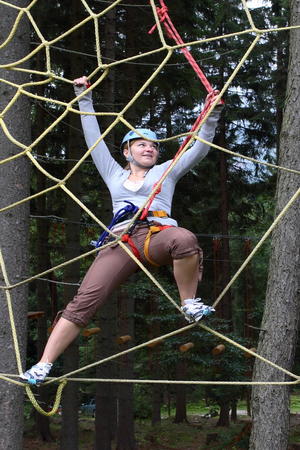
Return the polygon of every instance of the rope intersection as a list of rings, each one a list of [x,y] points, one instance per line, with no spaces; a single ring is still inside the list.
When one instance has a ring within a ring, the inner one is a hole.
[[[153,198],[170,172],[193,141],[197,139],[207,143],[196,134],[216,105],[229,88],[246,60],[262,37],[269,33],[284,31],[300,28],[300,25],[287,27],[262,29],[256,27],[246,1],[242,0],[242,5],[250,27],[237,32],[184,43],[171,21],[164,1],[160,0],[160,8],[156,7],[154,0],[149,0],[155,23],[149,34],[156,30],[160,43],[159,47],[151,51],[136,55],[106,64],[102,62],[99,33],[99,20],[112,9],[117,7],[121,0],[116,0],[99,13],[95,13],[85,0],[81,0],[82,5],[88,16],[83,20],[52,40],[46,40],[30,11],[39,0],[32,0],[27,7],[21,8],[6,1],[0,0],[0,4],[17,10],[17,17],[4,42],[0,45],[0,49],[4,48],[13,40],[21,20],[26,17],[35,31],[40,43],[28,54],[17,61],[0,65],[1,69],[26,72],[44,77],[42,81],[33,81],[19,85],[8,80],[0,79],[0,83],[13,87],[16,91],[13,97],[0,114],[0,125],[5,135],[19,150],[17,154],[1,160],[0,164],[11,162],[18,158],[26,156],[36,168],[53,183],[50,187],[0,209],[3,212],[55,190],[60,189],[82,208],[91,219],[115,239],[102,247],[118,244],[130,255],[151,281],[181,314],[181,309],[176,302],[149,271],[132,253],[122,241],[122,237],[144,209],[148,209]],[[213,99],[207,110],[199,116],[190,132],[160,140],[161,143],[182,137],[186,138],[172,162],[122,234],[118,236],[111,232],[97,216],[66,187],[66,182],[88,157],[99,142],[105,138],[113,128],[121,124],[134,131],[134,127],[123,116],[161,72],[176,50],[180,50],[191,65],[208,92],[213,92],[212,88],[188,49],[210,42],[240,36],[245,34],[254,35],[253,40],[217,95]],[[56,378],[48,378],[44,385],[59,382],[53,408],[50,412],[44,411],[37,402],[29,385],[25,386],[26,393],[35,408],[42,414],[50,416],[57,412],[63,389],[68,380],[83,382],[100,382],[145,383],[245,385],[270,384],[279,385],[300,383],[300,377],[286,370],[202,323],[193,323],[106,358],[85,366]],[[55,44],[87,23],[93,24],[94,29],[97,66],[88,76],[91,85],[88,90],[96,89],[106,77],[111,69],[122,64],[138,60],[152,54],[162,54],[162,60],[152,74],[120,112],[94,113],[100,116],[111,115],[114,119],[111,124],[66,175],[61,180],[42,167],[33,154],[36,146],[53,131],[55,127],[70,113],[81,114],[90,114],[78,111],[75,106],[78,100],[84,93],[66,102],[40,96],[31,92],[32,87],[57,82],[73,84],[72,80],[56,74],[52,62],[50,50]],[[81,372],[131,352],[136,351],[152,343],[177,335],[194,327],[198,327],[261,360],[291,377],[295,381],[253,382],[146,380],[93,379],[73,377]],[[62,107],[63,112],[28,146],[17,140],[10,134],[5,121],[8,112],[22,95],[44,102]],[[10,284],[6,271],[5,262],[0,248],[0,264],[5,284],[0,287],[5,293],[17,364],[18,374],[23,373],[11,299],[11,291],[17,287],[28,283],[49,273],[98,252],[94,249],[33,276],[14,284]],[[300,195],[300,188],[293,195],[224,289],[213,304],[215,308],[244,269],[261,247],[279,222]],[[268,163],[233,152],[225,148],[209,143],[215,149],[246,160],[282,171],[286,171],[300,175],[299,170]],[[39,52],[45,52],[45,71],[31,70],[20,66]],[[24,384],[14,379],[18,375],[0,374],[0,379],[24,387]],[[174,45],[166,44],[163,31],[164,26],[169,38],[176,40]]]

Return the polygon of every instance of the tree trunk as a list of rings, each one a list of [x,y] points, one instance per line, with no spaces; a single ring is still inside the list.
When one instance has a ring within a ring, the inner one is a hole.
[[[125,54],[129,57],[136,54],[136,30],[137,22],[139,19],[135,9],[129,5],[124,8],[126,8],[126,24],[128,24],[126,28]],[[124,81],[127,89],[123,89],[121,95],[123,94],[122,100],[125,105],[128,101],[132,99],[136,92],[137,84],[137,72],[135,66],[132,64],[126,64],[123,69]],[[136,112],[136,101],[126,113],[126,118],[134,127],[137,121]]]
[[[116,387],[115,383],[97,383],[96,388],[96,410],[95,433],[95,448],[101,450],[110,450],[112,447],[112,442],[116,435],[117,407],[117,402]],[[97,359],[102,359],[111,355],[116,352],[115,337],[116,339],[116,327],[117,305],[116,295],[112,295],[105,306],[101,308],[99,315],[101,332],[97,337],[98,348],[97,355]],[[116,34],[116,9],[114,8],[105,15],[104,32],[105,45],[103,49],[104,62],[109,63],[116,59],[115,32]],[[107,105],[107,111],[115,111],[115,70],[111,70],[102,84],[103,91],[101,102]],[[102,193],[102,201],[101,220],[108,225],[111,219],[111,200],[105,187]],[[96,377],[109,379],[116,377],[116,367],[114,363],[110,363],[102,365],[96,367]],[[111,123],[113,119],[107,115],[101,118],[100,128],[104,132]],[[114,129],[109,135],[109,140],[107,143],[112,151],[114,150],[115,138]]]
[[[37,319],[36,325],[37,327],[37,355],[36,360],[38,361],[42,354],[47,338],[47,320],[50,308],[48,283],[41,280],[36,280],[36,303],[38,311],[43,311],[44,315]],[[49,249],[47,245],[49,232],[49,221],[38,217],[37,222],[36,256],[37,260],[36,268],[37,273],[40,273],[47,269],[51,266],[50,261]],[[42,440],[48,442],[52,441],[53,439],[50,429],[49,417],[48,417],[36,412],[36,423],[38,432]],[[46,215],[46,196],[41,196],[37,198],[37,215],[41,216]],[[39,393],[39,400],[42,405],[49,405],[50,400],[49,391],[48,389],[41,389]],[[37,175],[37,186],[39,191],[44,189],[46,179],[44,175],[39,172]]]
[[[63,393],[62,402],[62,428],[60,442],[60,448],[63,450],[76,450],[79,444],[78,439],[78,410],[79,400],[78,395],[79,383],[68,383]],[[66,203],[65,216],[67,220],[65,231],[65,260],[70,260],[80,254],[80,233],[81,207],[72,199],[67,196]],[[82,146],[74,129],[79,128],[79,115],[70,114],[69,119],[67,150],[68,163],[67,164],[67,170],[70,171],[74,165],[82,156]],[[65,305],[72,300],[78,289],[77,283],[80,281],[80,260],[64,267],[64,281],[71,284],[64,286],[63,299],[63,304]],[[75,339],[63,355],[63,372],[67,373],[79,367],[79,348],[78,339]],[[82,192],[82,173],[79,167],[67,182],[67,187],[76,197],[80,199]],[[83,63],[82,58],[74,54],[69,65],[72,78],[80,77],[83,72]],[[76,51],[84,40],[84,30],[81,28],[70,36],[70,48]],[[78,18],[82,17],[81,6],[77,1],[72,0],[71,4],[72,16]],[[74,96],[73,90],[70,95]]]
[[[0,244],[9,282],[13,284],[19,282],[28,276],[29,257],[28,252],[28,232],[29,204],[27,202],[1,213],[1,231]],[[0,385],[0,448],[4,450],[17,450],[22,449],[23,430],[23,409],[24,389],[1,380]],[[27,157],[20,157],[0,166],[0,178],[1,208],[29,196],[29,162]],[[12,136],[18,141],[26,145],[30,143],[30,103],[27,96],[22,95],[3,116],[3,120]],[[0,362],[0,373],[18,373],[6,298],[5,290],[1,289],[0,294],[1,317],[0,338],[1,357]],[[27,322],[27,302],[28,290],[27,285],[10,290],[13,310],[23,368],[25,358]],[[22,20],[19,24],[13,39],[1,51],[1,64],[17,61],[29,52],[29,33],[28,22]],[[2,19],[0,25],[0,41],[4,42],[16,18],[17,10],[2,4],[0,8],[0,15]],[[8,139],[1,128],[0,137],[1,159],[12,156],[20,152],[21,148],[17,146]],[[13,83],[20,84],[29,81],[29,76],[19,71],[0,69],[0,79],[8,80]],[[0,112],[4,109],[17,90],[13,86],[0,82]],[[14,4],[19,7],[25,7],[27,2],[15,0]],[[0,268],[0,285],[4,287],[4,279]]]
[[[162,385],[158,384],[154,384],[149,386],[150,390],[152,409],[151,414],[151,424],[154,425],[161,422],[161,414],[162,392]],[[149,347],[148,351],[148,360],[149,372],[153,377],[158,379],[161,378],[161,373],[160,368],[158,364],[161,346],[160,344]],[[155,295],[155,291],[154,286],[150,291],[147,300],[146,304],[148,305],[149,309],[146,314],[153,318],[154,317],[159,315],[158,306],[158,301]],[[160,322],[159,320],[149,322],[148,327],[149,327],[148,338],[150,340],[161,335]]]
[[[111,450],[112,446],[112,442],[115,437],[116,431],[116,422],[117,396],[115,383],[108,383],[96,383],[96,409],[95,432],[95,448],[98,450]],[[117,302],[116,296],[114,293],[101,308],[98,315],[99,319],[99,326],[101,330],[100,334],[95,337],[97,344],[96,360],[100,360],[110,356],[116,352],[116,344],[115,346],[116,332]],[[111,379],[116,377],[116,365],[113,363],[107,363],[96,366],[96,377],[99,378]],[[109,196],[104,191],[102,194],[102,209],[101,220],[105,223],[109,223],[111,219],[111,214],[110,207],[111,201]],[[107,213],[109,210],[109,216]]]
[[[266,331],[261,331],[258,349],[258,353],[288,370],[292,370],[294,359],[299,323],[299,283],[300,277],[299,262],[300,220],[299,197],[282,219],[273,234],[265,310],[261,328]],[[269,450],[282,450],[288,447],[289,421],[289,386],[256,386],[252,391],[253,413],[253,424],[250,442],[250,449]],[[300,135],[299,127],[300,117],[299,110],[300,98],[300,29],[290,31],[290,55],[286,101],[280,141],[279,164],[286,167],[295,168],[300,166],[300,153],[299,149]],[[291,197],[299,188],[299,175],[281,171],[278,175],[276,197],[276,213],[280,212]],[[254,380],[273,381],[286,381],[288,377],[278,370],[265,363],[256,360]],[[291,0],[291,25],[298,25],[300,18],[300,0]]]
[[[279,154],[280,136],[281,128],[283,119],[283,115],[284,99],[282,94],[285,90],[287,81],[287,72],[286,67],[288,59],[287,57],[288,37],[288,33],[281,34],[275,33],[273,37],[275,42],[273,47],[276,53],[276,63],[277,65],[275,75],[275,83],[276,119],[276,145],[277,155]],[[287,20],[286,13],[287,9],[283,5],[280,0],[273,0],[271,8],[274,15],[278,18],[286,18]],[[284,26],[288,24],[281,21],[281,25],[279,21],[278,26]]]
[[[47,199],[46,195],[38,196],[35,202],[35,210],[31,209],[31,213],[41,216],[36,219],[36,273],[40,273],[51,267],[49,247],[47,244],[49,239],[50,221],[42,217],[47,215]],[[44,311],[44,315],[37,319],[36,325],[37,327],[37,340],[36,345],[37,355],[33,355],[37,362],[42,355],[48,337],[47,328],[47,321],[49,317],[50,306],[49,295],[51,291],[51,284],[49,293],[48,283],[42,280],[36,280],[36,306],[38,311]],[[35,411],[36,424],[38,433],[43,441],[49,442],[53,440],[50,428],[50,418]],[[34,141],[41,134],[46,127],[45,116],[45,110],[40,107],[39,103],[36,103],[35,107],[37,111],[35,115],[35,119],[32,132]],[[38,171],[36,175],[37,192],[43,191],[47,185],[47,179],[43,173]],[[41,389],[39,401],[43,405],[49,405],[50,402],[49,389]],[[42,142],[37,148],[37,153],[42,156],[47,153],[48,147]],[[42,55],[38,52],[36,64],[36,69],[42,71],[43,67]],[[35,91],[40,96],[44,96],[44,86],[36,86]]]
[[[243,287],[244,293],[244,336],[247,340],[249,344],[253,345],[255,341],[254,330],[251,325],[252,325],[252,316],[254,308],[254,304],[253,300],[254,296],[253,289],[254,285],[253,274],[253,270],[250,262],[246,267],[244,271],[244,275],[243,279],[244,289]],[[252,244],[250,239],[244,240],[244,253],[245,259],[248,257],[252,250]]]
[[[62,421],[61,448],[64,450],[70,449],[75,450],[78,446],[78,383],[68,383],[63,392],[63,408]],[[72,259],[80,254],[80,231],[81,207],[70,198],[67,198],[65,215],[67,219],[65,230],[66,234],[65,260]],[[72,284],[64,286],[63,297],[63,303],[66,305],[74,296],[78,289],[77,285],[80,279],[80,260],[64,267],[64,281]],[[79,358],[78,340],[76,339],[64,353],[64,357],[63,372],[67,373],[78,368]],[[70,129],[68,159],[78,160],[82,156],[81,147],[78,143],[78,139],[75,141],[74,131]],[[80,197],[81,191],[81,175],[78,169],[67,183],[67,187],[72,191],[75,196]],[[68,164],[69,170],[72,166]]]
[[[220,407],[220,412],[218,421],[216,426],[218,427],[219,426],[229,427],[230,425],[229,417],[230,407],[230,403],[229,401],[225,399],[223,402],[221,399],[218,403]]]
[[[64,390],[62,399],[63,403],[62,421],[61,448],[65,450],[70,449],[75,450],[78,446],[78,383],[68,383]],[[80,228],[81,210],[80,206],[68,197],[66,200],[65,216],[67,220],[65,228],[65,259],[66,261],[76,257],[80,254]],[[80,260],[64,267],[64,281],[71,284],[64,286],[63,295],[63,304],[65,305],[72,300],[78,289],[78,283],[80,279]],[[69,347],[64,354],[63,372],[67,373],[78,368],[79,358],[78,340],[76,339]],[[78,126],[78,121],[74,122],[74,118],[72,115],[70,122],[68,145],[68,159],[73,160],[77,160],[81,158],[82,154],[81,147],[78,142],[78,138],[73,132],[74,123]],[[80,170],[77,170],[67,182],[67,187],[75,196],[80,197],[81,193],[81,177]],[[75,163],[67,163],[68,170],[70,170]]]
[[[70,449],[75,450],[78,446],[78,383],[68,383],[64,390],[63,395],[62,431],[61,436],[61,449],[65,450]],[[65,260],[72,259],[80,254],[80,228],[81,208],[72,199],[67,198],[65,215],[68,221],[65,228],[66,234]],[[80,279],[80,260],[64,267],[64,281],[72,284],[64,286],[63,297],[63,303],[66,305],[74,296],[78,289],[77,285]],[[78,368],[79,358],[78,340],[76,339],[68,348],[64,354],[63,372],[67,373]],[[72,191],[75,196],[80,196],[81,190],[81,179],[80,172],[77,170],[68,182],[67,187]],[[81,148],[70,135],[68,158],[77,160],[81,157]]]
[[[116,389],[116,383],[96,383],[96,409],[95,432],[95,449],[100,450],[112,450],[112,443],[116,433],[116,404],[117,400]],[[100,314],[100,321],[99,325],[101,329],[101,333],[97,336],[97,342],[98,346],[96,358],[98,360],[103,359],[110,356],[116,352],[115,340],[116,336],[116,297],[114,294],[101,309]],[[96,378],[112,379],[116,377],[116,368],[114,362],[98,365],[96,371]]]
[[[181,384],[177,384],[175,388],[176,404],[176,411],[174,421],[174,423],[178,423],[187,422],[186,398],[186,386]],[[186,377],[186,361],[184,357],[183,357],[178,360],[176,371],[176,376],[177,380],[184,380]]]
[[[230,417],[232,422],[236,422],[237,420],[237,401],[233,401],[231,404],[231,413]]]
[[[230,281],[230,255],[229,238],[227,237],[229,234],[229,224],[228,220],[229,212],[228,172],[227,161],[227,156],[224,152],[220,152],[219,158],[220,182],[220,219],[222,235],[220,250],[220,268],[221,272],[220,277],[221,286],[217,293],[219,295],[220,293]],[[217,307],[216,312],[219,317],[228,321],[226,327],[228,331],[232,330],[232,302],[231,291],[228,290]],[[220,414],[217,426],[229,426],[230,418],[229,419],[230,406],[230,402],[225,392],[224,395],[220,400]],[[220,126],[221,130],[218,139],[218,145],[224,147],[226,146],[225,137],[225,127],[226,125],[223,116],[220,121]]]
[[[227,163],[227,156],[224,152],[220,152],[219,171],[220,169],[220,215],[221,229],[223,237],[220,251],[221,267],[221,284],[219,294],[230,281],[230,258],[229,237],[228,239],[229,229],[228,219],[229,211],[229,203]],[[218,316],[231,322],[232,320],[232,302],[231,293],[229,289],[222,299],[217,308],[217,314]],[[224,147],[226,146],[225,139],[225,122],[223,117],[220,121],[221,128],[221,132],[218,138],[218,145]]]
[[[116,450],[136,450],[136,445],[134,435],[133,388],[133,385],[128,383],[121,383],[118,388],[118,410],[117,433],[117,441]],[[133,337],[134,333],[134,320],[133,316],[134,310],[134,304],[133,299],[129,298],[127,294],[123,291],[119,296],[120,303],[119,308],[119,331],[121,335],[129,335]],[[120,370],[119,377],[123,379],[128,379],[133,378],[133,367],[134,357],[133,353],[129,353],[120,358]],[[124,350],[129,347],[133,346],[133,342],[131,340],[129,343],[124,345]]]
[[[162,389],[161,385],[158,384],[154,384],[151,390],[152,394],[152,403],[151,424],[153,425],[162,423],[161,422],[161,416],[162,396]]]

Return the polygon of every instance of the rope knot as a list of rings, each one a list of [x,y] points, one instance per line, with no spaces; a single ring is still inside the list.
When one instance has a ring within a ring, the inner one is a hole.
[[[167,18],[168,8],[165,4],[161,7],[162,8],[157,7],[157,12],[161,22],[165,20]]]
[[[168,8],[161,0],[162,7],[156,7],[156,9],[159,19],[161,23],[165,21],[167,19],[168,15]],[[152,34],[157,27],[156,23],[148,32],[148,34]]]
[[[57,413],[61,401],[62,393],[63,390],[67,383],[67,379],[62,379],[59,384],[58,388],[57,389],[55,400],[53,406],[53,408],[48,412],[46,411],[40,406],[31,390],[31,389],[27,384],[25,387],[26,393],[34,408],[41,414],[48,417],[52,416]]]

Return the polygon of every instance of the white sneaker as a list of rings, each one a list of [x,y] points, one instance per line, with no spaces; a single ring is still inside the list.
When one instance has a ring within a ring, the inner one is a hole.
[[[181,307],[181,310],[184,312],[186,320],[191,323],[192,322],[196,322],[200,320],[204,317],[209,315],[216,311],[213,307],[206,305],[202,302],[200,298],[196,298],[194,299],[188,299],[184,301],[184,306]]]
[[[52,367],[52,365],[53,364],[49,363],[40,362],[33,366],[27,371],[20,375],[20,378],[25,381],[29,384],[35,385],[44,382],[45,379],[49,373]]]

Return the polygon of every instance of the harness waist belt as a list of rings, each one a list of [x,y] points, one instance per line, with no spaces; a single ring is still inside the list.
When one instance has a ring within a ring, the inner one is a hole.
[[[150,217],[169,217],[169,216],[166,211],[162,210],[159,210],[155,211],[148,211],[147,216]]]

